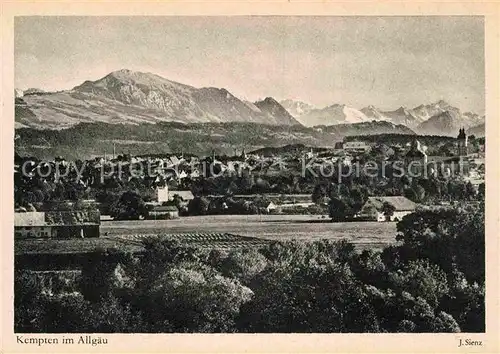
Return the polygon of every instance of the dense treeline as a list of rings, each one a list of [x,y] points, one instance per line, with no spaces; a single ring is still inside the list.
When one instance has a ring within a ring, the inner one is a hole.
[[[107,260],[117,258],[110,250],[101,254],[100,261],[85,269],[82,276],[83,294],[68,293],[51,296],[44,294],[21,270],[17,270],[15,288],[15,332],[289,332],[485,332],[484,275],[484,205],[466,207],[418,211],[405,217],[398,225],[399,245],[389,247],[380,252],[370,251],[356,252],[351,243],[320,241],[310,243],[288,242],[274,242],[260,249],[247,249],[225,252],[216,250],[208,251],[184,247],[175,242],[159,238],[145,240],[146,254],[138,258],[123,254],[118,265]]]
[[[343,139],[392,144],[405,144],[417,138],[426,146],[440,146],[448,143],[454,145],[454,138],[439,136],[417,136],[409,129],[401,125],[395,130],[390,122],[368,122],[356,124],[343,124],[325,127],[283,126],[236,122],[224,123],[198,123],[186,124],[178,122],[163,122],[155,124],[146,123],[135,125],[95,122],[91,123],[82,123],[65,129],[55,130],[24,128],[15,129],[19,139],[16,146],[17,151],[45,158],[60,156],[83,159],[102,154],[106,151],[111,154],[113,142],[120,153],[145,154],[178,153],[182,151],[202,155],[210,155],[214,149],[219,153],[233,154],[235,146],[239,149],[246,148],[247,152],[264,147],[280,149],[280,146],[302,144],[309,146],[327,146],[332,147]],[[382,134],[389,131],[402,132],[402,134]],[[20,105],[16,105],[16,110],[27,110]],[[32,114],[27,111],[24,115]]]
[[[19,138],[15,149],[21,153],[47,158],[58,156],[74,159],[78,158],[83,159],[98,155],[111,154],[115,142],[117,153],[130,153],[134,155],[149,154],[174,153],[180,154],[182,152],[208,156],[215,150],[220,154],[224,153],[233,154],[236,146],[240,152],[244,146],[247,151],[264,146],[280,146],[288,144],[331,145],[332,139],[337,140],[342,138],[318,132],[312,128],[300,126],[278,126],[248,123],[202,123],[186,124],[175,122],[164,122],[155,124],[141,124],[135,125],[96,123],[82,123],[66,129],[56,130],[42,130],[30,128],[22,128],[15,130]]]

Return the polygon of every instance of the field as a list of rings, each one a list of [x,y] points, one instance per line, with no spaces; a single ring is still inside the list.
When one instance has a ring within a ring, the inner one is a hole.
[[[101,223],[101,235],[109,237],[146,235],[195,233],[199,234],[226,233],[272,240],[298,240],[332,239],[337,240],[346,239],[354,243],[360,249],[378,249],[395,242],[396,230],[396,223],[388,222],[381,223],[375,222],[357,222],[335,223],[317,216],[301,215],[213,215],[206,216],[185,217],[173,220],[116,221],[105,221]]]

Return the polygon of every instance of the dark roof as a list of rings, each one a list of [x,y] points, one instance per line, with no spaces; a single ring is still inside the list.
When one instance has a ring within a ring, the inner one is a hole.
[[[100,224],[100,212],[97,210],[82,210],[78,211],[47,211],[45,214],[45,219],[46,225],[51,226],[59,226],[82,225],[93,225]]]

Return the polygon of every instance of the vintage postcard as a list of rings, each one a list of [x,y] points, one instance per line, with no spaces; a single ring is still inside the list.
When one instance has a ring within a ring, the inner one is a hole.
[[[435,3],[320,2],[298,3],[286,1],[266,3],[236,2],[173,2],[3,3],[2,8],[2,187],[1,240],[2,268],[2,353],[118,352],[232,353],[323,352],[498,352],[498,188],[499,50],[499,4]]]

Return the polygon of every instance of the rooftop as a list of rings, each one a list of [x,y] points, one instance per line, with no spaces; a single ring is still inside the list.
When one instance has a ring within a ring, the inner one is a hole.
[[[92,210],[82,210],[80,211],[49,211],[45,213],[45,221],[47,225],[51,226],[74,225],[94,225],[100,223],[100,212]]]
[[[18,227],[35,226],[58,226],[81,225],[100,225],[100,212],[97,210],[80,210],[76,211],[58,211],[24,212],[14,212],[14,226]]]
[[[397,209],[394,211],[414,211],[417,205],[417,204],[407,198],[403,196],[385,196],[381,197],[369,197],[368,202],[372,204],[377,210],[380,210],[385,202],[386,202],[394,206]]]
[[[192,192],[190,191],[171,190],[169,190],[169,196],[174,197],[172,196],[178,195],[184,200],[194,199],[194,196]]]

